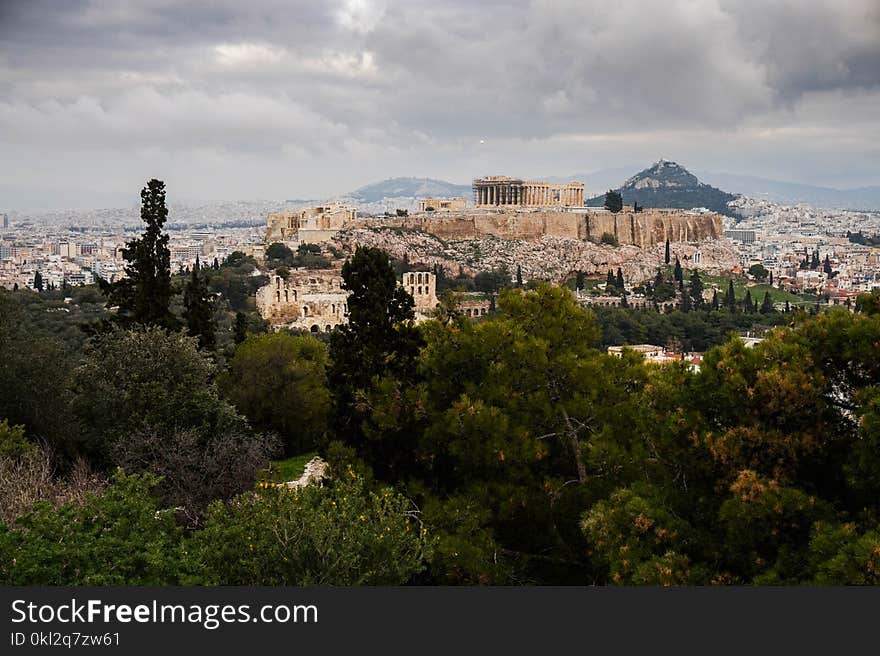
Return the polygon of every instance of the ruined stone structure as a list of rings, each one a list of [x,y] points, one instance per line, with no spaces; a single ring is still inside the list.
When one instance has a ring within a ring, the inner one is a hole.
[[[428,198],[419,200],[419,212],[434,211],[440,212],[459,211],[464,210],[467,206],[467,199],[463,197],[458,197],[454,198]]]
[[[476,318],[485,316],[490,312],[492,303],[490,299],[487,295],[480,293],[464,293],[457,295],[457,309],[465,316],[471,318]]]
[[[407,272],[402,275],[401,284],[410,294],[413,298],[415,303],[415,311],[417,315],[429,317],[440,302],[436,294],[436,277],[433,273],[427,272]]]
[[[477,206],[501,206],[546,207],[556,206],[571,207],[582,207],[584,203],[584,183],[575,181],[559,184],[537,181],[530,181],[502,176],[489,176],[473,180],[474,201]]]
[[[269,214],[267,222],[266,243],[280,242],[295,246],[304,243],[317,243],[329,241],[338,231],[357,218],[357,210],[340,204],[328,205],[286,212]]]
[[[501,239],[538,240],[545,236],[560,237],[576,240],[598,242],[604,233],[612,234],[620,244],[630,244],[645,248],[664,242],[692,242],[721,239],[722,221],[720,215],[669,209],[646,209],[637,213],[629,212],[612,213],[598,208],[583,211],[563,210],[521,210],[507,207],[504,211],[480,211],[419,214],[407,217],[393,217],[382,219],[380,226],[420,230],[449,241],[496,237]],[[351,227],[368,229],[377,225],[373,219],[357,219]]]
[[[342,278],[340,269],[312,270],[292,270],[286,279],[276,275],[271,276],[269,284],[262,287],[256,292],[256,306],[261,315],[275,328],[285,327],[313,332],[331,332],[335,327],[348,323],[348,292],[342,288]],[[422,271],[403,273],[400,284],[414,297],[416,322],[429,318],[439,303],[436,293],[436,276],[432,273]]]
[[[281,326],[314,332],[330,332],[334,327],[347,322],[347,303],[348,293],[341,289],[342,280],[340,271],[335,269],[329,270],[292,270],[286,279],[276,275],[271,276],[269,284],[259,289],[256,294],[256,306],[261,315],[274,326]]]

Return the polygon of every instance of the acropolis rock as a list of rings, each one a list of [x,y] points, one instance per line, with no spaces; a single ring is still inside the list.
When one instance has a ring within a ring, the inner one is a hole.
[[[637,213],[613,213],[600,210],[539,210],[518,209],[476,210],[438,214],[418,214],[405,217],[360,218],[348,223],[347,228],[389,227],[427,232],[448,241],[492,237],[517,240],[538,240],[545,236],[599,242],[604,232],[613,235],[620,244],[628,244],[646,248],[668,240],[676,242],[693,242],[722,239],[722,217],[713,213],[693,213],[680,210],[646,209]]]

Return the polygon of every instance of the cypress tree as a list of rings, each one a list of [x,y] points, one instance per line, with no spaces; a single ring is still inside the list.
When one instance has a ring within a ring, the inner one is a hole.
[[[36,291],[42,292],[44,288],[43,278],[40,272],[36,270],[34,277],[33,286]]]
[[[521,265],[517,264],[516,277],[516,286],[518,287],[522,287],[523,283],[522,273],[521,269]]]
[[[678,257],[676,257],[674,269],[674,280],[681,282],[683,279],[683,273],[681,265]]]
[[[748,288],[743,302],[743,308],[746,313],[754,313],[754,307],[750,291]]]
[[[786,300],[785,305],[784,311],[785,313],[789,313],[790,311],[790,305],[788,300]]]
[[[624,280],[621,268],[618,266],[616,277],[615,284],[619,290],[623,291],[625,288]]]
[[[242,312],[237,312],[235,318],[233,329],[233,337],[236,344],[242,343],[247,338],[247,329],[248,325],[247,316]]]
[[[697,308],[701,308],[703,304],[703,284],[698,271],[694,269],[690,282],[690,294],[693,300],[694,306]]]
[[[823,265],[823,269],[826,274],[830,276],[832,273],[832,266],[830,262],[829,254],[826,254]]]
[[[764,297],[760,310],[761,314],[766,314],[774,312],[774,305],[772,300],[770,297],[769,291],[766,291]]]
[[[606,291],[611,291],[611,288],[616,287],[616,280],[613,271],[609,270],[607,275],[606,286]]]
[[[666,239],[665,246],[665,264],[669,266],[671,259],[670,247],[670,243],[669,239]]]
[[[688,291],[684,291],[681,295],[681,301],[680,308],[682,312],[689,312],[692,308],[691,296]]]
[[[165,182],[152,178],[141,192],[141,218],[147,226],[141,237],[130,240],[123,251],[126,277],[115,283],[101,283],[102,290],[108,295],[108,306],[117,305],[119,309],[116,315],[116,321],[124,325],[139,324],[162,326],[173,330],[178,328],[179,322],[169,309],[172,294],[169,240],[168,234],[161,231],[167,219],[168,211],[165,205]]]
[[[717,292],[716,288],[714,291],[713,289],[713,295],[711,303],[711,309],[715,311],[719,310],[719,304]]]
[[[773,273],[774,272],[770,271],[769,276],[769,282],[770,286],[773,286],[774,284],[774,280]]]
[[[731,311],[735,311],[736,307],[736,302],[734,286],[732,278],[731,280],[730,278],[727,292],[725,297],[724,304],[725,308]]]
[[[583,290],[585,285],[585,277],[583,271],[578,271],[576,275],[576,289],[579,291]]]
[[[198,256],[184,290],[184,296],[185,318],[189,334],[198,337],[200,348],[212,350],[216,343],[214,312],[214,300],[208,288],[206,279],[200,275],[200,266]]]

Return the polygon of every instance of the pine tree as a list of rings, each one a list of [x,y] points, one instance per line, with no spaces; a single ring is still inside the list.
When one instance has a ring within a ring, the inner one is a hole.
[[[103,291],[108,294],[108,306],[117,305],[116,321],[124,325],[139,324],[162,326],[171,329],[177,329],[179,322],[170,309],[172,290],[171,280],[169,238],[162,228],[167,219],[168,211],[165,205],[165,184],[161,181],[152,178],[141,192],[142,205],[141,218],[147,226],[141,237],[131,240],[123,250],[126,278],[114,283],[100,282]]]
[[[772,300],[770,297],[769,291],[766,291],[764,297],[760,310],[761,314],[766,314],[774,312],[774,305]]]
[[[623,207],[623,202],[621,194],[613,190],[609,190],[605,195],[604,207],[613,213],[616,213],[621,211]]]
[[[233,326],[233,336],[235,344],[243,343],[247,337],[247,331],[248,325],[247,316],[242,312],[237,312]]]
[[[674,279],[680,283],[683,279],[683,271],[678,257],[676,257],[674,269]]]
[[[33,286],[36,291],[42,292],[44,288],[43,278],[40,272],[36,270],[34,277]]]
[[[620,267],[618,267],[616,277],[615,284],[617,288],[621,291],[625,291],[625,285],[623,276],[622,271]]]
[[[200,348],[211,350],[216,344],[214,309],[214,299],[208,288],[206,277],[200,275],[200,264],[198,257],[184,289],[184,296],[185,318],[189,334],[198,337]]]
[[[743,302],[743,308],[746,313],[753,313],[754,307],[750,291],[748,288]]]
[[[671,259],[670,246],[670,242],[668,238],[665,243],[665,264],[669,266]]]

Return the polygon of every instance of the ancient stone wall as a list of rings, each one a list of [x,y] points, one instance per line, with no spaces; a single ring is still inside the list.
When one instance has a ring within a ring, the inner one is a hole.
[[[606,232],[615,236],[620,244],[632,244],[644,248],[668,240],[676,242],[720,239],[722,235],[721,217],[716,214],[694,214],[673,210],[646,210],[637,213],[539,211],[514,211],[449,213],[443,216],[432,215],[418,215],[377,219],[357,219],[349,226],[355,228],[386,227],[421,230],[435,235],[446,241],[474,239],[492,236],[504,239],[535,240],[548,236],[598,242]]]
[[[604,233],[614,235],[620,244],[633,244],[644,248],[668,240],[672,242],[690,242],[721,239],[722,233],[722,221],[719,214],[692,214],[680,211],[656,210],[644,210],[638,213],[590,213],[585,216],[585,233],[584,238],[590,241],[599,241]]]

